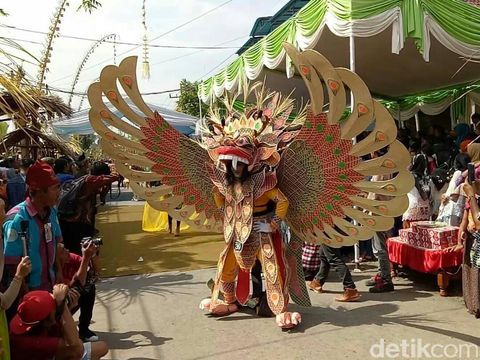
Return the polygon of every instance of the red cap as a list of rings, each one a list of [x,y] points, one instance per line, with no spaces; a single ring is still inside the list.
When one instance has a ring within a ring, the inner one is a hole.
[[[48,317],[51,312],[55,310],[56,304],[52,295],[46,291],[31,291],[24,296],[23,300],[18,307],[17,313],[10,322],[10,331],[14,334],[20,335],[29,331],[37,324]]]
[[[30,167],[26,177],[26,183],[30,188],[35,189],[43,189],[58,184],[60,182],[53,169],[50,165],[40,160],[38,160],[35,164]]]

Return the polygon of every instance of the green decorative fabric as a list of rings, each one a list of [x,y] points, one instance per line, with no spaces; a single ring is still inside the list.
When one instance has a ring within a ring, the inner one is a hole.
[[[480,80],[479,82],[459,85],[455,87],[450,87],[429,92],[407,96],[395,99],[384,99],[376,97],[390,112],[394,118],[398,119],[399,113],[408,114],[400,117],[402,121],[408,120],[419,110],[431,115],[439,114],[450,106],[450,115],[453,120],[457,122],[465,121],[468,113],[469,101],[469,95],[480,94]],[[238,111],[245,111],[245,104],[241,101],[237,99],[234,103],[234,109]],[[346,120],[350,114],[350,109],[346,108],[339,122]],[[296,113],[293,111],[289,118],[290,121],[296,117]]]
[[[467,120],[465,118],[468,113],[469,99],[469,94],[480,94],[480,82],[465,84],[415,95],[406,96],[401,98],[393,99],[379,99],[382,104],[388,109],[394,117],[398,119],[399,113],[408,114],[401,116],[401,120],[407,120],[413,116],[418,110],[433,115],[443,112],[446,108],[450,107],[450,117],[455,121]]]
[[[403,40],[413,37],[420,52],[424,54],[425,46],[424,31],[429,31],[424,21],[426,16],[445,32],[444,41],[449,43],[450,47],[454,44],[455,51],[464,56],[461,51],[467,51],[469,56],[480,57],[480,52],[475,50],[480,47],[480,9],[461,0],[312,0],[296,14],[268,35],[255,44],[225,68],[212,77],[203,81],[199,88],[199,94],[204,101],[210,101],[216,96],[220,96],[226,89],[230,90],[240,82],[246,79],[254,80],[259,76],[263,66],[270,68],[278,67],[285,55],[282,45],[283,42],[288,42],[302,49],[314,47],[318,39],[318,34],[326,22],[326,15],[330,14],[328,25],[337,36],[349,36],[352,29],[351,25],[360,20],[369,24],[370,20],[372,31],[380,31],[383,23],[388,24],[386,20],[396,16],[398,22],[400,13],[402,20],[401,24]],[[368,26],[353,27],[354,36],[371,36]],[[292,68],[287,65],[287,73],[291,74]]]
[[[423,43],[422,39],[423,21],[423,12],[419,0],[407,0],[402,2],[403,28],[404,38],[414,38],[418,49],[423,53]]]
[[[467,44],[478,45],[480,42],[480,8],[469,4],[461,0],[421,0],[423,10],[435,19],[438,24],[451,35],[458,40]]]

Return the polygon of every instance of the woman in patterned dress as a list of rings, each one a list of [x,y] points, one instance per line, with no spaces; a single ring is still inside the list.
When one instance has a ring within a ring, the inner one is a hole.
[[[480,234],[479,203],[480,185],[475,182],[473,186],[469,184],[463,184],[463,190],[467,198],[467,204],[462,222],[460,228],[457,249],[463,247],[464,251],[463,271],[462,275],[463,295],[466,306],[469,312],[473,314],[476,318],[480,318],[480,270],[476,262],[471,260],[478,257],[480,250]]]

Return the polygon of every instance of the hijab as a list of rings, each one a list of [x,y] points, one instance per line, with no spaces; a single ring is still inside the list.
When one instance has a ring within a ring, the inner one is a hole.
[[[459,149],[461,142],[468,138],[471,132],[470,126],[468,124],[462,123],[460,124],[459,124],[454,127],[454,131],[457,135],[456,140],[455,138],[455,143]]]
[[[469,155],[471,162],[479,162],[480,160],[480,143],[471,143],[467,148],[467,154]]]
[[[422,177],[425,175],[427,168],[427,157],[423,154],[418,154],[414,156],[412,163],[410,167],[410,172],[414,175]]]

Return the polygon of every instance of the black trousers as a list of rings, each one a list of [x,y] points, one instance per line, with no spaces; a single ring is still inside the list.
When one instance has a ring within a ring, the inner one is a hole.
[[[64,245],[71,252],[76,254],[82,256],[81,247],[81,240],[85,237],[90,237],[94,236],[94,226],[91,224],[76,222],[72,222],[61,220],[59,222],[61,228]]]
[[[350,271],[341,257],[341,252],[339,248],[333,248],[326,245],[322,244],[320,248],[320,256],[321,262],[319,271],[315,277],[319,282],[322,286],[325,283],[328,277],[331,267],[333,267],[343,284],[344,289],[355,289],[356,287],[353,281]]]
[[[262,266],[259,260],[257,259],[255,264],[251,271],[252,285],[252,298],[258,298],[259,302],[256,309],[257,315],[264,317],[270,317],[274,316],[274,315],[269,307],[266,295],[266,293],[263,289],[262,276]]]
[[[174,230],[172,226],[173,225],[172,222],[173,224],[173,219],[169,214],[168,216],[168,222],[169,230]],[[180,221],[177,220],[176,223],[176,227],[179,228],[180,228]]]
[[[263,288],[261,273],[262,273],[262,267],[260,261],[257,259],[255,264],[251,271],[252,283],[252,296],[253,298],[257,298],[261,297],[264,293]]]
[[[78,325],[80,333],[86,330],[90,325],[93,314],[93,309],[94,307],[96,290],[95,285],[92,285],[89,291],[81,295],[78,302],[78,306],[72,311],[72,314],[79,310],[80,310],[79,322]]]

